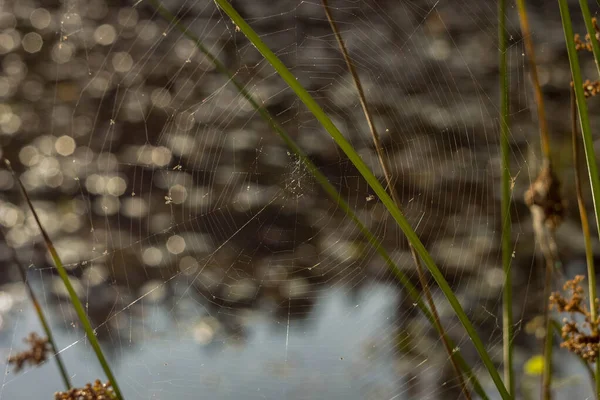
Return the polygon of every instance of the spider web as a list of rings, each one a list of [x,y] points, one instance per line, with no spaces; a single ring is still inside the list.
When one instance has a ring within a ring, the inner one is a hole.
[[[459,398],[461,390],[441,343],[348,215],[324,193],[307,169],[231,84],[178,28],[159,16],[148,1],[71,0],[54,2],[4,0],[1,27],[0,124],[3,156],[12,160],[73,280],[127,399],[169,398],[324,398],[364,399]],[[497,40],[495,2],[469,0],[371,1],[338,0],[330,4],[363,83],[408,219],[450,282],[494,358],[501,359],[501,289]],[[405,238],[353,166],[268,64],[211,0],[181,0],[162,3],[213,53],[292,136],[416,284],[418,280]],[[384,179],[357,95],[319,1],[254,1],[232,3],[317,100],[379,178]],[[38,231],[9,174],[0,171],[0,221],[6,232],[6,245],[16,248],[49,314],[62,355],[75,383],[81,385],[103,376],[44,247]],[[513,175],[516,289],[516,333],[524,337],[521,325],[533,315],[540,284],[533,262],[534,246],[529,215],[521,199],[537,168],[537,140],[516,14],[511,10],[509,21]],[[18,350],[22,336],[40,328],[16,275],[4,273],[1,338],[6,355]],[[558,34],[534,37],[542,45],[541,74],[544,85],[567,93],[569,80],[558,17],[541,8],[533,11],[534,33],[546,31]],[[14,375],[7,364],[0,398],[44,398],[63,387],[52,361]],[[432,292],[446,329],[488,388],[494,391],[467,337],[440,292]],[[567,223],[565,248],[582,251]],[[568,130],[564,116],[554,115],[557,132]],[[549,107],[565,107],[567,97],[555,96]],[[552,70],[550,63],[558,58],[564,64]],[[13,263],[3,254],[5,269]]]

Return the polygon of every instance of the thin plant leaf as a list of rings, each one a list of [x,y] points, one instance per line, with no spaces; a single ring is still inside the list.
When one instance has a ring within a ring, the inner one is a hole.
[[[585,151],[588,175],[589,177],[597,227],[600,229],[600,181],[596,159],[587,106],[583,88],[583,81],[577,53],[574,40],[574,34],[570,14],[566,0],[559,0],[559,4],[563,28],[569,59],[573,82],[573,86],[581,131]],[[596,277],[593,263],[591,263],[588,270],[589,290],[589,295],[593,305],[597,297],[596,284]],[[596,364],[596,396],[600,396],[600,363]],[[597,318],[597,307],[592,308],[596,313]]]
[[[22,280],[26,287],[28,294],[48,340],[54,353],[54,358],[66,389],[69,390],[72,386],[69,376],[53,336],[52,331],[43,310],[27,277],[26,269],[25,268],[18,258],[14,248],[10,247],[11,257],[18,269]],[[5,236],[2,231],[2,237],[5,241]]]
[[[499,52],[500,92],[500,142],[501,164],[501,208],[502,230],[502,261],[504,276],[503,299],[503,359],[504,381],[510,394],[514,399],[515,391],[513,356],[513,324],[512,301],[512,284],[511,273],[512,251],[511,228],[511,184],[510,163],[509,130],[509,92],[507,58],[506,7],[506,0],[498,0],[498,30]]]
[[[578,128],[577,125],[577,107],[575,95],[573,89],[571,91],[571,107],[573,162],[575,170],[575,181],[576,193],[584,242],[585,251],[588,276],[588,283],[590,311],[592,321],[597,321],[597,306],[596,302],[597,296],[595,270],[593,253],[589,223],[587,211],[583,197],[582,188],[582,180],[580,168],[580,158],[579,143],[577,139]],[[595,362],[595,394],[597,399],[600,398],[600,362]]]
[[[228,77],[230,81],[240,93],[282,139],[288,147],[304,164],[315,179],[329,196],[336,202],[342,211],[348,215],[356,225],[369,243],[383,259],[386,265],[395,275],[406,290],[409,296],[433,326],[435,326],[432,314],[422,300],[419,293],[406,275],[393,261],[381,243],[360,220],[344,199],[340,195],[337,191],[281,126],[277,122],[265,108],[260,105],[246,89],[233,75],[203,44],[199,38],[190,31],[168,10],[157,0],[149,0],[150,5],[155,9],[157,13],[172,24],[184,35],[191,40],[196,46],[215,66],[216,70]],[[444,337],[453,349],[454,354],[461,369],[467,373],[475,391],[483,400],[489,399],[482,386],[458,348],[449,337]],[[441,336],[444,332],[438,332]]]
[[[247,37],[290,87],[313,114],[331,136],[368,183],[388,210],[426,265],[463,325],[503,399],[510,398],[501,378],[475,329],[443,275],[404,216],[396,206],[392,199],[355,150],[312,97],[274,53],[264,44],[258,35],[235,10],[227,0],[214,0],[218,5],[232,20],[240,30]]]
[[[86,314],[85,310],[74,289],[71,283],[67,272],[49,236],[44,228],[25,188],[23,184],[12,169],[9,160],[5,159],[5,164],[17,182],[21,190],[23,196],[42,234],[46,246],[52,258],[58,272],[68,292],[70,300],[76,312],[89,341],[103,370],[112,386],[118,400],[123,400],[119,387],[101,348],[93,329]]]

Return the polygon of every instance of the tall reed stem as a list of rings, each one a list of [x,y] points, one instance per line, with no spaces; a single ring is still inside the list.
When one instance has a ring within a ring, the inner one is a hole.
[[[563,28],[569,59],[573,84],[573,91],[575,95],[575,103],[577,108],[579,119],[579,123],[585,151],[588,175],[589,177],[596,221],[599,235],[600,233],[600,179],[596,159],[594,146],[586,101],[583,89],[583,81],[576,48],[574,40],[574,34],[568,5],[566,0],[558,0],[560,9]],[[588,268],[589,293],[590,301],[590,312],[593,319],[598,317],[598,310],[595,301],[597,299],[596,278],[594,263],[588,258],[587,262]],[[600,398],[600,361],[597,359],[595,372],[596,390],[596,396]],[[584,229],[588,219],[582,217],[582,229]],[[580,216],[582,210],[586,209],[580,205]],[[586,257],[588,257],[588,251],[586,247]]]
[[[510,395],[514,398],[515,394],[513,359],[513,327],[512,294],[511,264],[512,260],[511,217],[511,186],[509,132],[509,90],[507,60],[506,7],[506,0],[498,0],[498,16],[499,20],[498,27],[499,56],[500,90],[500,131],[501,175],[501,202],[502,234],[502,260],[504,276],[503,299],[503,360],[504,380]]]
[[[590,313],[594,322],[598,317],[598,311],[596,302],[597,296],[595,267],[591,259],[591,241],[589,237],[589,224],[581,193],[581,176],[578,165],[579,158],[576,140],[577,125],[576,121],[577,117],[574,110],[576,106],[584,145],[588,174],[589,178],[597,228],[600,235],[600,179],[595,155],[594,142],[592,135],[587,106],[583,88],[583,81],[574,39],[574,34],[567,0],[558,0],[565,39],[573,82],[573,88],[574,100],[572,100],[573,144],[575,163],[577,179],[576,183],[579,209],[586,249],[586,257],[588,269],[588,274],[590,305]],[[600,48],[592,22],[587,1],[580,1],[580,6],[589,35],[597,67],[600,72]],[[595,396],[600,399],[600,361],[596,360],[595,373]],[[592,326],[597,325],[593,322]]]
[[[540,135],[540,141],[543,159],[543,164],[538,178],[529,190],[533,193],[532,198],[536,196],[534,192],[538,187],[536,183],[542,184],[546,182],[543,178],[547,175],[551,182],[549,187],[543,187],[541,193],[545,202],[554,200],[549,197],[549,192],[555,178],[552,171],[550,143],[543,96],[539,80],[534,47],[530,29],[528,16],[524,0],[516,0],[522,34],[529,64],[529,73],[533,87]],[[545,302],[551,291],[553,270],[557,264],[556,249],[552,231],[548,228],[546,221],[549,216],[546,209],[534,200],[530,206],[534,223],[534,229],[536,233],[536,238],[539,243],[546,262],[544,297]],[[541,395],[542,399],[547,400],[551,399],[552,335],[548,308],[548,304],[545,303],[543,312],[546,331],[543,349],[544,357],[544,368],[542,376],[542,388]]]
[[[600,180],[594,147],[594,140],[592,136],[587,106],[583,89],[583,81],[576,48],[575,49],[574,34],[570,14],[566,0],[558,0],[560,8],[563,28],[569,59],[578,112],[579,120],[586,158],[588,174],[590,182],[592,198],[594,206],[595,218],[599,234],[600,232]],[[595,278],[595,274],[589,277],[590,281]]]
[[[545,327],[544,350],[544,363],[542,387],[542,397],[546,400],[551,398],[552,365],[553,341],[553,333],[552,321],[549,315],[549,310],[545,310],[545,317],[546,323]],[[549,283],[552,279],[552,266],[548,265],[546,269],[547,278],[546,283],[546,288],[550,288]]]
[[[392,179],[389,165],[374,122],[372,114],[369,109],[365,94],[359,77],[353,62],[347,50],[341,34],[333,17],[327,0],[322,0],[324,10],[346,64],[351,75],[357,90],[360,103],[364,114],[367,121],[378,157],[388,189],[398,209],[402,210],[401,205],[401,201],[396,188],[395,183]],[[461,389],[466,399],[472,399],[468,389],[462,373],[455,358],[454,351],[446,339],[446,332],[440,320],[439,315],[428,284],[428,280],[425,275],[420,259],[411,243],[408,242],[412,258],[415,264],[418,277],[424,294],[430,309],[436,329],[440,332],[440,338],[447,353],[450,361],[458,379]]]
[[[376,194],[395,220],[422,259],[458,317],[470,338],[482,361],[488,371],[502,398],[506,399],[510,397],[482,341],[445,278],[424,246],[404,216],[396,206],[393,200],[362,159],[323,110],[297,79],[281,61],[269,48],[231,5],[227,0],[215,0],[219,7],[224,11],[251,42],[307,107],[336,142]]]
[[[588,276],[589,292],[589,304],[591,317],[594,322],[597,318],[597,307],[596,300],[597,296],[594,261],[588,215],[583,198],[581,170],[580,169],[580,157],[579,144],[577,138],[578,127],[577,126],[577,106],[575,94],[571,89],[571,107],[573,162],[575,170],[575,181],[576,193],[584,242],[585,251]],[[597,399],[600,399],[600,361],[595,363],[594,377],[595,385],[595,394]],[[593,330],[597,330],[592,332],[593,335],[598,335],[597,328],[597,324],[591,324]]]
[[[10,247],[11,257],[18,269],[22,280],[25,285],[28,294],[48,340],[51,346],[58,369],[66,389],[69,390],[72,386],[69,376],[53,336],[52,331],[43,310],[27,277],[26,269],[25,268],[18,258],[14,248]],[[2,231],[2,238],[4,242],[6,236]]]
[[[103,353],[97,338],[95,332],[90,323],[85,310],[74,289],[71,283],[67,272],[49,236],[44,228],[25,188],[22,182],[16,175],[11,166],[9,160],[4,160],[6,166],[12,174],[15,180],[18,184],[29,208],[43,237],[46,246],[54,262],[60,277],[68,292],[70,300],[77,314],[87,338],[93,349],[99,362],[111,385],[118,400],[124,400],[114,375]]]
[[[548,304],[544,303],[545,308],[544,310],[545,332],[543,352],[544,356],[544,360],[542,378],[542,387],[541,396],[543,400],[549,400],[552,396],[551,388],[552,374],[552,348],[553,344],[552,325]],[[546,266],[545,270],[546,276],[544,290],[544,301],[549,298],[551,289],[554,264],[551,257],[546,256]]]

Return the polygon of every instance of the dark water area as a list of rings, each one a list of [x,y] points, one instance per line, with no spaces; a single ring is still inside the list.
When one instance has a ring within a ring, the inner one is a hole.
[[[66,266],[127,399],[249,398],[284,399],[445,399],[461,397],[460,389],[439,339],[349,216],[325,194],[303,164],[186,36],[158,15],[148,2],[90,0],[40,1],[3,1],[0,16],[0,154],[12,162]],[[348,48],[360,74],[407,218],[455,291],[499,367],[502,359],[500,221],[500,180],[496,3],[491,1],[340,1],[330,2]],[[47,399],[62,386],[53,362],[15,374],[3,360],[25,346],[21,341],[31,331],[42,333],[8,248],[15,248],[49,316],[68,369],[79,386],[103,376],[33,220],[10,173],[0,169],[0,225],[6,239],[0,242],[0,357],[5,369],[0,399]],[[164,2],[269,111],[339,191],[360,220],[380,239],[394,261],[417,286],[418,280],[403,234],[350,162],[254,48],[211,0]],[[232,2],[320,104],[379,178],[384,178],[353,85],[319,2],[253,0]],[[522,198],[541,164],[533,102],[516,11],[509,9],[513,215],[516,367],[523,395],[537,392],[537,378],[522,373],[525,361],[542,349],[529,322],[541,312],[543,275],[535,249],[531,216]],[[569,131],[569,69],[558,10],[544,2],[531,2],[531,21],[558,169],[570,212],[556,235],[567,276],[586,271],[574,192]],[[433,291],[445,328],[492,394],[494,389],[467,336],[441,293]],[[584,370],[566,352],[557,359],[557,395],[584,399],[589,393]],[[596,71],[592,57],[581,56],[584,73],[591,78]],[[589,100],[594,125],[598,101]]]

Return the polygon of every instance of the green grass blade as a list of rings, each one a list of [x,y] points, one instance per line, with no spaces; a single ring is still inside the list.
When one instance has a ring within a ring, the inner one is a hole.
[[[194,42],[197,48],[212,61],[218,71],[228,77],[230,81],[259,114],[282,139],[291,151],[298,156],[329,197],[333,199],[343,212],[352,219],[365,238],[382,258],[387,266],[394,274],[403,286],[412,300],[423,313],[428,320],[434,327],[436,326],[433,316],[422,300],[418,291],[403,272],[393,261],[381,243],[360,220],[344,199],[287,133],[265,108],[261,106],[237,79],[233,75],[203,44],[201,40],[191,32],[168,10],[157,0],[148,0],[152,7],[166,20],[178,29],[181,33]],[[454,355],[459,366],[463,370],[473,386],[474,391],[484,400],[489,399],[475,374],[451,339],[442,332],[437,332],[444,337],[454,350]]]
[[[571,20],[566,0],[559,0],[561,14],[572,75],[580,126],[584,144],[588,174],[592,191],[592,196],[594,207],[596,223],[600,233],[600,181],[595,154],[593,141],[586,100],[584,95],[583,82],[576,49],[575,50],[574,35]],[[595,273],[587,277],[590,281],[590,296],[595,299],[596,296]]]
[[[582,182],[583,180],[580,168],[580,155],[578,138],[577,115],[577,109],[575,95],[572,88],[571,93],[571,118],[572,124],[571,128],[572,132],[573,161],[575,172],[575,184],[576,194],[584,242],[584,246],[588,273],[589,297],[591,320],[595,322],[597,318],[596,291],[595,269],[594,265],[593,252],[588,214],[585,205],[583,194]],[[600,398],[600,363],[596,363],[595,370],[595,381],[596,385],[595,390],[597,399]]]
[[[569,59],[581,131],[583,139],[588,173],[594,207],[596,223],[600,234],[600,182],[587,106],[583,86],[583,81],[577,53],[574,40],[574,35],[571,18],[566,0],[558,0],[559,4],[563,28]],[[597,310],[594,302],[597,297],[595,270],[593,264],[588,263],[589,294],[591,302],[594,306],[591,310],[597,318]],[[588,30],[590,29],[591,19],[587,5],[580,2],[580,4]],[[597,61],[600,53],[594,31],[592,25],[591,38],[594,55]],[[596,364],[596,397],[600,396],[600,363]]]
[[[502,229],[502,260],[504,276],[503,301],[503,358],[504,380],[510,395],[514,398],[515,392],[513,357],[513,342],[512,284],[511,273],[512,251],[511,228],[511,187],[509,133],[509,92],[507,58],[506,7],[506,0],[498,0],[498,16],[499,20],[498,27],[499,53],[500,89],[501,94],[500,103],[500,131],[501,175],[501,207]]]
[[[32,214],[42,234],[46,246],[55,264],[57,270],[68,292],[70,300],[76,312],[88,339],[104,372],[111,384],[118,400],[123,400],[119,387],[107,361],[102,351],[93,329],[86,314],[85,310],[74,289],[70,281],[66,270],[49,236],[44,228],[23,184],[13,171],[9,161],[5,159],[5,164],[10,171],[17,182]]]
[[[583,88],[583,81],[574,40],[574,34],[572,26],[571,19],[566,0],[558,0],[560,8],[561,15],[572,76],[577,103],[581,132],[583,139],[589,178],[592,191],[592,196],[594,207],[596,223],[600,233],[600,179],[598,173],[598,168],[595,156],[593,141],[587,106]]]
[[[272,51],[262,41],[258,35],[226,0],[214,0],[218,5],[233,21],[278,73],[319,121],[358,170],[378,196],[380,200],[386,207],[426,265],[466,330],[497,388],[503,399],[510,398],[501,378],[474,327],[441,272],[404,216],[396,206],[389,195],[358,154],[316,102]]]
[[[54,357],[62,379],[67,391],[72,388],[72,385],[61,356],[53,336],[52,331],[43,311],[43,310],[27,277],[26,269],[19,260],[13,247],[10,248],[12,258],[18,269],[22,280],[26,287],[28,294],[48,340],[54,353]],[[5,239],[5,235],[2,233],[3,239]]]

